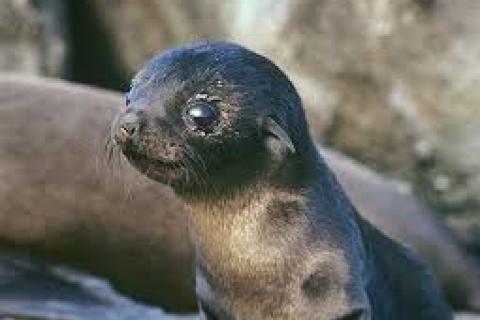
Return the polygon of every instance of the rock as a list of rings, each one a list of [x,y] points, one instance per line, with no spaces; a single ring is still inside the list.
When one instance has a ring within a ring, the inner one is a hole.
[[[3,70],[13,70],[36,74],[40,73],[41,64],[39,60],[38,52],[40,45],[39,22],[32,7],[29,2],[18,0],[11,0],[0,2],[0,37],[2,41],[0,43],[0,68]]]
[[[117,293],[105,280],[93,277],[65,267],[47,264],[41,261],[24,256],[7,252],[0,252],[0,319],[7,320],[7,319],[56,320],[60,319],[71,320],[195,320],[196,316],[184,316],[168,314],[161,310],[135,302]]]
[[[90,2],[96,13],[101,17],[106,33],[112,40],[117,53],[130,75],[136,72],[144,63],[161,50],[177,44],[227,36],[229,28],[226,27],[228,17],[224,15],[222,9],[229,4],[211,0],[191,0],[140,2],[101,0]]]
[[[480,315],[478,314],[473,314],[461,313],[457,313],[459,314],[455,314],[454,319],[457,320],[480,320]]]
[[[66,51],[66,37],[64,25],[60,25],[62,12],[61,1],[57,0],[42,0],[36,1],[37,7],[32,0],[5,0],[0,2],[0,71],[12,71],[38,75],[63,76]]]

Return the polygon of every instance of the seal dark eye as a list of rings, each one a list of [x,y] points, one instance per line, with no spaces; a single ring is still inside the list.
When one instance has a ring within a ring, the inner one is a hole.
[[[194,105],[187,110],[187,115],[189,123],[195,127],[193,128],[205,131],[209,129],[217,122],[218,118],[218,112],[216,108],[210,104],[203,102],[199,102]]]

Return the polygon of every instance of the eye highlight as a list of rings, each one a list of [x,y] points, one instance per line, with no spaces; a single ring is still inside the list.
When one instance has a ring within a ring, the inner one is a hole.
[[[200,130],[204,132],[207,132],[211,130],[213,126],[217,123],[219,115],[217,108],[210,104],[206,102],[197,102],[187,110],[186,115],[188,124],[196,130]]]

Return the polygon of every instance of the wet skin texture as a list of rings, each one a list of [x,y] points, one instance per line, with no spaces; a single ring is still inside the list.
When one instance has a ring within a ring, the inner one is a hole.
[[[269,60],[237,45],[217,41],[168,51],[152,59],[135,78],[127,98],[127,107],[113,125],[112,136],[128,160],[144,174],[154,180],[170,185],[186,204],[188,222],[196,252],[196,291],[205,319],[451,319],[450,312],[429,274],[409,251],[387,238],[358,215],[313,144],[298,94],[286,76]]]

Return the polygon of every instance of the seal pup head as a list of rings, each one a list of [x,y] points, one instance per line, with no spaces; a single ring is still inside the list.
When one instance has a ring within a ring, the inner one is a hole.
[[[127,97],[126,108],[113,127],[113,134],[125,157],[144,174],[157,181],[170,185],[189,205],[189,224],[197,251],[197,293],[203,304],[221,319],[243,319],[249,313],[249,319],[312,319],[307,315],[321,314],[322,319],[360,319],[365,316],[368,304],[362,280],[358,275],[362,272],[361,245],[359,234],[352,217],[346,217],[348,201],[340,205],[326,167],[322,163],[311,139],[300,99],[295,89],[284,73],[269,60],[238,45],[223,42],[206,43],[168,51],[154,58],[135,77]],[[252,314],[252,305],[263,305]],[[326,189],[317,186],[319,180],[324,182]],[[317,210],[326,214],[319,218]]]
[[[126,95],[126,107],[113,127],[113,135],[128,160],[143,173],[154,180],[170,185],[181,195],[213,192],[214,189],[223,191],[257,182],[264,177],[278,174],[285,158],[294,156],[301,159],[303,155],[312,151],[312,145],[300,99],[295,89],[283,72],[267,59],[238,45],[224,42],[207,42],[167,51],[153,58],[133,79],[130,92]]]

